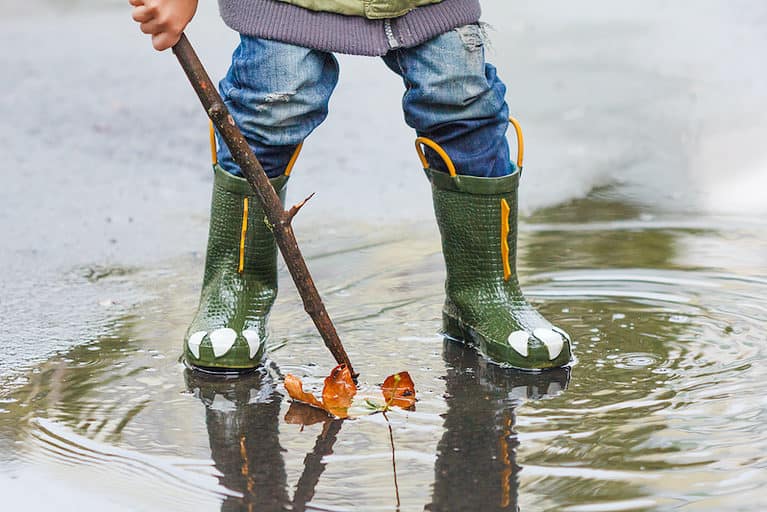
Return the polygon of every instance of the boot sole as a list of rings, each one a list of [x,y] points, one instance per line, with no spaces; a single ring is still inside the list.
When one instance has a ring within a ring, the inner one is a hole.
[[[243,373],[256,370],[262,366],[265,358],[265,349],[262,347],[259,353],[252,359],[249,358],[249,349],[246,347],[234,347],[226,354],[218,359],[214,357],[209,347],[200,348],[212,357],[195,358],[185,343],[184,353],[182,357],[182,361],[187,368],[194,369],[198,369],[207,373]]]

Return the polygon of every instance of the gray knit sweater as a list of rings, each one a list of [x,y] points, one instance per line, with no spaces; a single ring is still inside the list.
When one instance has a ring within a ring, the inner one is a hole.
[[[420,7],[399,18],[384,20],[371,20],[360,17],[313,11],[275,0],[218,0],[222,18],[228,26],[242,34],[280,41],[330,52],[375,56],[385,55],[391,49],[416,46],[438,35],[463,25],[477,22],[481,15],[479,0],[444,0],[437,4]]]

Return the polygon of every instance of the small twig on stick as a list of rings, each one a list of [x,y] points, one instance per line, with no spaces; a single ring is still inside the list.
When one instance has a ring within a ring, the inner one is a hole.
[[[218,132],[228,147],[233,157],[262,204],[266,218],[273,227],[274,237],[303,301],[305,311],[309,314],[328,348],[338,364],[345,364],[356,379],[356,374],[316,288],[299,248],[291,224],[292,220],[308,198],[286,212],[263,169],[263,168],[238,128],[186,36],[182,34],[181,39],[172,49]]]
[[[288,222],[292,222],[292,220],[295,216],[300,210],[315,194],[314,192],[307,197],[303,200],[295,205],[287,212]]]

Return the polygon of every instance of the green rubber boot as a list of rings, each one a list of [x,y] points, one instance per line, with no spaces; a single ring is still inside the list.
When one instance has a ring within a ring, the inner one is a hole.
[[[448,166],[450,174],[429,169],[425,159],[421,158],[432,187],[435,212],[441,235],[447,274],[446,285],[446,300],[443,311],[443,329],[446,336],[475,346],[487,357],[499,364],[525,370],[536,370],[566,366],[572,361],[571,339],[564,331],[552,325],[528,303],[520,289],[516,274],[517,198],[520,170],[502,178],[484,178],[456,175],[451,162]],[[441,156],[449,161],[443,150]]]
[[[266,325],[269,313],[277,295],[277,247],[259,201],[246,180],[232,175],[215,164],[208,246],[200,303],[195,317],[185,336],[184,355],[187,363],[195,367],[216,371],[253,369],[260,365],[264,353],[267,334]],[[288,178],[287,174],[270,180],[283,202]]]

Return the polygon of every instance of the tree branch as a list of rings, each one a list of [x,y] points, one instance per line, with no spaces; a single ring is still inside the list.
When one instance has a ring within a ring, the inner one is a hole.
[[[182,33],[181,40],[172,48],[207,113],[262,205],[268,222],[273,226],[273,234],[304,304],[304,309],[310,316],[329,350],[338,364],[346,364],[355,379],[358,374],[354,372],[353,367],[321,299],[301,253],[290,224],[292,219],[311,196],[286,212],[256,156],[239,130],[186,36]]]

